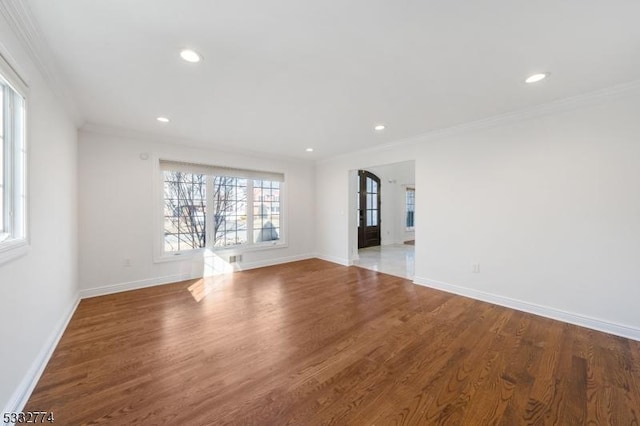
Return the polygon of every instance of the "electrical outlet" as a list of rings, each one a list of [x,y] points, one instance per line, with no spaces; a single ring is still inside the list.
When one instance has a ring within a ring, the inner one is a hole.
[[[242,259],[242,255],[232,255],[230,256],[229,257],[229,263],[236,263],[241,261]]]
[[[478,263],[474,264],[472,264],[472,273],[480,273],[480,264]]]

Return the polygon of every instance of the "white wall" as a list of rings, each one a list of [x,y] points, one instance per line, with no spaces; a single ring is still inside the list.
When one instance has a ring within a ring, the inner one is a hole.
[[[356,198],[353,194],[356,183],[355,177],[355,171],[359,169],[368,170],[377,166],[415,160],[415,148],[412,144],[401,149],[380,150],[340,156],[318,162],[316,170],[317,224],[316,241],[316,253],[320,258],[345,265],[349,265],[357,256],[357,225],[355,220]]]
[[[285,172],[287,197],[289,201],[287,216],[287,237],[288,247],[246,252],[238,266],[243,269],[311,257],[314,253],[315,193],[314,189],[315,167],[313,162],[263,158],[155,142],[143,137],[130,137],[107,132],[81,131],[79,145],[80,251],[80,279],[82,295],[88,296],[204,275],[203,256],[176,261],[155,263],[153,256],[155,234],[160,232],[155,225],[154,220],[160,207],[154,196],[154,156],[166,159],[278,172]],[[147,153],[152,157],[146,161],[140,158],[140,153]],[[131,266],[124,266],[124,259],[130,259]]]
[[[347,222],[340,214],[347,204],[348,171],[369,165],[416,159],[416,282],[518,307],[640,339],[640,314],[636,304],[640,297],[640,139],[640,88],[635,86],[622,93],[595,96],[558,104],[552,108],[536,110],[518,120],[513,117],[481,126],[473,126],[389,148],[340,157],[319,163],[317,173],[319,235],[327,232],[330,223],[334,238],[329,240],[318,237],[320,256],[349,263]],[[470,272],[473,262],[482,265],[480,274]],[[334,203],[324,203],[331,193]]]
[[[76,201],[77,135],[74,123],[65,113],[62,105],[54,96],[5,20],[0,13],[0,51],[12,57],[12,61],[30,87],[27,104],[28,184],[28,202],[30,250],[25,256],[0,265],[0,303],[2,314],[0,325],[0,407],[7,411],[21,410],[42,364],[78,300],[77,263],[77,205]]]

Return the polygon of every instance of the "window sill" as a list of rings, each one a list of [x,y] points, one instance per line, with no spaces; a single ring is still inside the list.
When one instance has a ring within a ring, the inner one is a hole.
[[[11,261],[22,256],[26,255],[29,251],[30,247],[26,240],[22,239],[18,240],[10,240],[0,243],[0,265]]]
[[[172,254],[165,253],[158,257],[154,258],[154,263],[162,263],[187,260],[199,257],[203,257],[208,254],[229,255],[234,255],[243,254],[249,252],[269,250],[279,249],[288,247],[288,243],[284,242],[272,244],[267,243],[242,246],[228,247],[220,247],[212,249],[198,249]]]

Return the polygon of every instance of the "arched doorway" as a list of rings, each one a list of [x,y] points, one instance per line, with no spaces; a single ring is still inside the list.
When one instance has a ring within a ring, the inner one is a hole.
[[[381,241],[380,188],[380,179],[372,173],[365,170],[359,170],[358,175],[359,179],[358,196],[359,203],[358,208],[358,248],[377,246],[381,245]]]

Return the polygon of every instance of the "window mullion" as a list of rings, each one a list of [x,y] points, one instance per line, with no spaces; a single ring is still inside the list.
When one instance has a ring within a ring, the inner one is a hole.
[[[214,249],[215,237],[214,232],[215,232],[214,195],[214,175],[206,175],[206,194],[205,219],[207,231],[206,232],[206,240],[205,247],[210,249]]]
[[[254,225],[253,227],[254,219],[253,215],[254,213],[254,201],[253,180],[248,178],[247,183],[247,245],[253,245],[255,240],[254,235]]]

